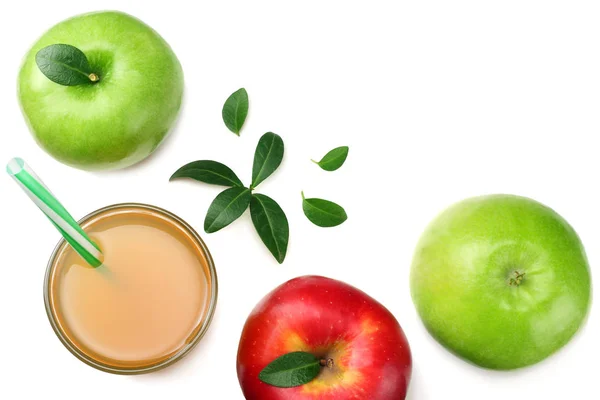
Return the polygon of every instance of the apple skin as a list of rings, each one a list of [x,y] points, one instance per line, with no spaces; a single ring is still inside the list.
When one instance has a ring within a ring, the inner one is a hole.
[[[587,260],[582,243],[573,228],[553,210],[531,199],[509,195],[491,195],[468,199],[452,206],[436,218],[424,232],[417,246],[411,270],[411,291],[415,306],[429,332],[444,346],[459,356],[477,365],[491,369],[508,370],[532,365],[548,357],[567,343],[578,330],[585,320],[591,300],[591,279]],[[523,275],[519,284],[510,280],[516,278],[515,271]]]
[[[183,90],[183,73],[179,61],[167,43],[151,28],[132,16],[119,12],[107,11],[79,15],[57,24],[44,34],[33,46],[24,59],[18,78],[18,95],[22,111],[32,134],[39,145],[52,156],[63,163],[85,170],[115,169],[129,166],[142,160],[152,153],[166,136],[177,117],[182,100]],[[100,75],[100,81],[90,85],[65,86],[52,82],[42,74],[35,61],[35,55],[41,49],[49,45],[62,43],[75,46],[85,53],[93,71]]]
[[[405,398],[410,378],[412,365],[410,349],[403,331],[395,318],[386,308],[363,292],[342,282],[319,276],[305,276],[290,280],[277,288],[261,300],[249,316],[242,332],[237,359],[237,374],[246,400],[301,400],[310,399],[333,400],[399,400]],[[323,368],[319,376],[305,385],[292,388],[279,388],[263,383],[258,377],[261,370],[277,357],[295,351],[311,352],[318,357],[334,359],[334,369]]]

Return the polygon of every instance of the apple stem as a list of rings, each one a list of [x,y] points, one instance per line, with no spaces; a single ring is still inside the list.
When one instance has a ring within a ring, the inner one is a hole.
[[[334,364],[334,360],[332,358],[328,358],[326,359],[321,359],[320,362],[319,362],[322,367],[326,367],[330,369],[333,368]]]
[[[92,83],[93,81],[94,83],[99,81],[99,79],[100,79],[98,75],[94,73],[90,73],[88,76],[88,77]]]
[[[525,272],[521,273],[518,271],[514,271],[514,273],[515,277],[510,279],[509,281],[509,285],[512,286],[519,286],[524,278],[525,274]]]

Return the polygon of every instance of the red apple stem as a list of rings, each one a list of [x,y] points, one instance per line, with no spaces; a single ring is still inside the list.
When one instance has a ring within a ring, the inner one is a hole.
[[[334,364],[334,360],[332,358],[328,358],[326,359],[321,359],[320,362],[319,362],[322,367],[326,367],[330,369],[333,368]]]

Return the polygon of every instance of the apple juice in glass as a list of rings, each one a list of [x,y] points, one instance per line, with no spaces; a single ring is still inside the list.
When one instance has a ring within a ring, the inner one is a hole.
[[[45,300],[47,313],[54,330],[65,346],[81,360],[94,367],[107,372],[126,374],[150,372],[173,363],[187,353],[206,331],[214,311],[217,292],[216,274],[210,254],[202,241],[191,227],[174,215],[155,207],[138,204],[122,204],[104,208],[89,215],[80,221],[80,225],[103,252],[104,264],[97,268],[90,267],[63,239],[57,246],[48,265],[45,282]]]

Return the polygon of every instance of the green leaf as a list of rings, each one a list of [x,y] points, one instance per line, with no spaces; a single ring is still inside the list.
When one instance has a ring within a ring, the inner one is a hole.
[[[204,223],[204,230],[208,233],[213,233],[227,226],[240,217],[249,206],[251,198],[251,190],[244,187],[233,187],[223,191],[214,199],[209,208]]]
[[[312,160],[324,170],[329,171],[334,171],[340,168],[344,163],[346,159],[348,154],[349,148],[348,146],[342,146],[333,149],[326,154],[319,162]]]
[[[36,53],[35,59],[39,69],[47,78],[56,83],[66,86],[71,86],[94,83],[100,78],[92,71],[86,56],[82,51],[73,46],[65,44],[55,44],[43,48]]]
[[[244,123],[248,113],[249,105],[248,95],[245,89],[241,88],[229,96],[223,107],[222,112],[223,121],[229,130],[239,136],[240,131]]]
[[[300,386],[311,381],[319,375],[321,368],[319,359],[312,354],[304,352],[293,352],[284,355],[274,360],[261,371],[258,378],[263,382],[273,386],[285,388]]]
[[[282,161],[284,152],[284,144],[282,138],[278,135],[269,131],[261,137],[258,143],[255,153],[252,174],[252,188],[255,188],[278,168]]]
[[[307,218],[316,225],[322,227],[333,227],[341,224],[347,219],[347,215],[344,209],[335,203],[327,200],[316,198],[312,198],[306,199],[303,192],[302,194],[303,202],[303,211]]]
[[[191,178],[205,183],[224,186],[235,187],[243,187],[243,183],[230,168],[223,164],[215,161],[207,160],[198,160],[187,164],[178,169],[171,177],[170,180],[181,178]]]
[[[253,194],[250,206],[251,217],[256,230],[266,246],[280,264],[284,261],[287,250],[289,235],[289,226],[287,218],[284,212],[278,204],[268,196],[260,194]]]

